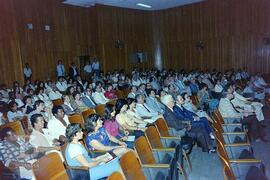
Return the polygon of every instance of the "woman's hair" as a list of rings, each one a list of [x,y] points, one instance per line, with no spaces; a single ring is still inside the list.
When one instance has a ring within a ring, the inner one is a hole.
[[[106,89],[107,91],[109,87],[112,86],[113,87],[111,83],[107,83],[106,85]]]
[[[91,114],[91,116],[90,114],[86,120],[85,127],[85,128],[88,134],[89,133],[94,132],[95,130],[95,126],[94,122],[95,124],[100,118],[101,117],[97,114]]]
[[[75,93],[74,91],[72,95],[75,100],[76,95],[79,94],[79,95],[81,94],[77,91],[75,91]]]
[[[127,101],[124,99],[118,99],[116,102],[115,107],[116,115],[119,114],[123,106],[127,104]]]
[[[129,106],[133,103],[137,101],[133,98],[126,98],[127,104]]]
[[[188,93],[185,92],[181,94],[182,98],[185,100],[186,100],[185,97],[185,95]]]
[[[82,129],[80,125],[81,124],[76,123],[72,123],[68,125],[66,129],[66,137],[69,141],[70,143],[73,139],[75,135],[76,137],[76,133],[80,132],[81,130],[82,132]]]
[[[113,118],[111,115],[111,114],[115,109],[113,105],[111,104],[106,104],[105,106],[103,119],[106,120],[112,120]]]

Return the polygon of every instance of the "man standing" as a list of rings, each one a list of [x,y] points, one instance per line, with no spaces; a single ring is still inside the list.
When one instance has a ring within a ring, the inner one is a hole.
[[[76,79],[74,78],[78,75],[79,75],[78,69],[77,68],[74,62],[73,61],[69,69],[69,73],[70,79],[71,77],[74,81]]]
[[[30,67],[29,68],[29,63],[25,63],[24,71],[23,69],[25,81],[28,79],[32,80],[31,79],[32,75],[32,71]]]
[[[100,69],[100,64],[97,58],[94,58],[94,62],[92,63],[92,67],[93,71],[97,73],[97,75],[99,75]]]
[[[58,60],[58,63],[56,68],[57,76],[57,77],[64,76],[65,76],[65,68],[62,62],[62,60]]]

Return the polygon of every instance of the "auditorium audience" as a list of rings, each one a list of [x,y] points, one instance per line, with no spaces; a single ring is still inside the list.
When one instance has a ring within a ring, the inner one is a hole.
[[[79,141],[83,138],[83,134],[82,129],[79,124],[71,124],[67,127],[66,132],[66,134],[65,134],[68,139],[69,143],[67,145],[65,152],[65,158],[69,166],[80,166],[89,167],[89,174],[90,178],[87,179],[98,179],[106,177],[110,175],[114,172],[117,171],[121,173],[122,173],[122,171],[119,164],[119,159],[117,158],[113,159],[113,157],[109,154],[102,155],[95,158],[91,158],[88,154],[88,152],[85,148]]]
[[[8,111],[7,115],[9,122],[12,122],[16,120],[20,120],[23,119],[24,115],[24,113],[20,110],[19,110],[16,102],[15,101],[11,101],[9,104],[10,111]]]
[[[111,151],[115,154],[120,157],[128,151],[130,150],[128,149],[127,148],[127,144],[124,142],[109,134],[103,125],[103,121],[100,117],[100,116],[96,114],[92,114],[87,118],[85,128],[86,126],[87,133],[86,140],[86,144],[89,150],[95,150],[104,151],[108,152]]]

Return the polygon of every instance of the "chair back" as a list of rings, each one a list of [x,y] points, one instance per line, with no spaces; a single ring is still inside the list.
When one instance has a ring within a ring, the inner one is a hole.
[[[192,94],[190,97],[192,101],[192,103],[196,106],[200,105],[199,104],[199,100],[197,94]]]
[[[148,142],[145,136],[143,136],[139,137],[136,141],[135,140],[134,147],[139,157],[140,162],[143,164],[156,164],[156,162],[149,143]]]
[[[96,106],[95,109],[97,114],[101,116],[105,115],[104,114],[105,106],[104,104],[100,104]]]
[[[110,175],[107,179],[108,180],[124,180],[123,176],[118,172],[114,172],[114,173]]]
[[[225,123],[223,118],[219,110],[217,108],[214,112],[214,116],[216,116],[216,118],[218,121],[219,122],[222,124],[224,124]]]
[[[119,100],[120,99],[124,99],[125,98],[124,94],[122,90],[116,90],[115,92]]]
[[[155,121],[155,125],[157,129],[159,134],[160,134],[161,138],[163,136],[168,136],[166,137],[170,136],[169,131],[169,130],[168,126],[166,122],[163,118],[160,118]]]
[[[224,166],[223,171],[224,180],[235,180],[236,179],[232,170],[230,167],[231,166],[226,166],[228,165]]]
[[[77,114],[75,114],[68,117],[70,123],[79,123],[83,129],[84,127],[84,121],[81,115]]]
[[[116,102],[116,99],[112,99],[114,100],[110,100],[107,104],[111,104],[109,105],[115,106]]]
[[[59,155],[55,152],[54,152],[46,155],[39,159],[33,164],[32,168],[35,178],[39,180],[45,180],[49,179],[60,180],[68,180],[69,178],[61,159]]]
[[[163,148],[163,146],[158,132],[155,126],[151,126],[147,128],[145,132],[145,136],[146,136],[148,141],[150,144],[152,148]]]
[[[22,124],[20,120],[16,120],[18,121],[15,121],[1,125],[0,128],[0,130],[6,127],[8,127],[12,129],[16,134],[17,135],[23,135],[24,137],[25,133],[25,132],[23,128]]]
[[[125,99],[127,97],[130,92],[131,89],[129,88],[124,89],[122,91]]]
[[[127,180],[136,180],[134,179],[142,180],[146,180],[146,178],[144,174],[143,170],[137,157],[133,151],[129,151],[123,155],[120,160],[120,165],[123,172]]]
[[[83,117],[84,121],[86,121],[86,119],[87,119],[89,115],[94,114],[96,113],[95,109],[90,109],[92,108],[88,109],[84,111],[81,113]]]
[[[52,100],[53,105],[56,106],[61,106],[63,104],[63,100],[61,99],[54,99],[56,100]]]

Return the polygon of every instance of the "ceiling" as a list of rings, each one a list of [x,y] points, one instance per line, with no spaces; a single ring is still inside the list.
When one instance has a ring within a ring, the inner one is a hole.
[[[178,6],[186,5],[189,4],[204,1],[202,0],[64,0],[63,3],[65,4],[83,7],[89,8],[87,7],[95,6],[95,4],[101,4],[111,6],[127,8],[145,10],[157,10],[166,9]],[[141,3],[152,6],[151,7],[151,8],[142,7],[135,4],[140,3]]]

